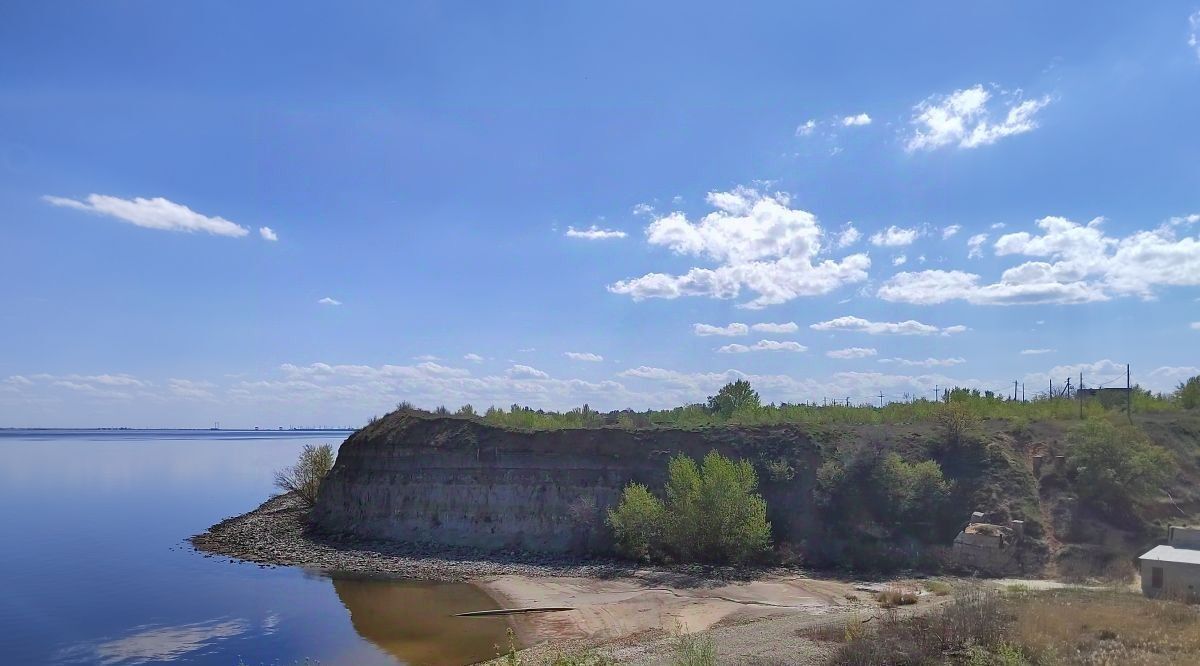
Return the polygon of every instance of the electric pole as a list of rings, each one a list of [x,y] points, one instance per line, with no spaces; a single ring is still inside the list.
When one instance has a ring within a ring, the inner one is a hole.
[[[1079,411],[1080,419],[1083,420],[1083,395],[1082,391],[1083,387],[1083,375],[1081,370],[1079,377],[1079,386],[1076,392],[1078,398],[1079,406]]]
[[[880,407],[882,410],[883,406],[884,394],[882,392],[879,394],[880,402]]]
[[[1127,399],[1127,415],[1130,423],[1132,424],[1132,396],[1130,374],[1130,366],[1128,363],[1126,369],[1127,369],[1126,376],[1127,383],[1126,387],[1127,391],[1126,395]]]

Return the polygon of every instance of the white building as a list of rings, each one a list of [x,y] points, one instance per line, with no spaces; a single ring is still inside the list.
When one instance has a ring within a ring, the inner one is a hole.
[[[1170,526],[1167,544],[1154,547],[1139,558],[1143,593],[1149,597],[1166,596],[1170,598],[1186,599],[1200,597],[1200,528]]]

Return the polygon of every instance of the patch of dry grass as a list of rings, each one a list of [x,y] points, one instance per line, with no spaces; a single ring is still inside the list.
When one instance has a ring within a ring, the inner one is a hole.
[[[898,585],[894,585],[876,594],[875,598],[882,608],[888,609],[906,605],[916,604],[919,597],[917,589],[910,586]]]
[[[1200,664],[1200,610],[1178,602],[1150,600],[1133,593],[1102,591],[1061,590],[1022,596],[1011,601],[1016,618],[1008,633],[1012,642],[1021,646],[1039,661],[1067,664],[1127,664],[1132,666],[1154,664]]]

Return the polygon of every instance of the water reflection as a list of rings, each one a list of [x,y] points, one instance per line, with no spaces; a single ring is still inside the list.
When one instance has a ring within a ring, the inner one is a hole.
[[[133,629],[130,634],[121,638],[71,647],[63,651],[59,658],[62,663],[97,663],[107,665],[133,665],[151,662],[167,662],[206,648],[219,641],[241,635],[248,631],[250,624],[243,619],[218,619],[211,621],[171,626],[144,625]]]
[[[405,581],[381,581],[377,579],[340,577],[332,579],[334,590],[350,613],[352,625],[359,635],[402,662],[416,666],[460,666],[496,657],[496,645],[506,645],[507,618],[501,617],[458,618],[454,613],[497,608],[496,602],[479,588],[470,584]]]

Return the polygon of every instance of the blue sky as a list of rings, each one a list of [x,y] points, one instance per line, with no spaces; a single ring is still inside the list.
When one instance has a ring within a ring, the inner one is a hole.
[[[747,7],[686,3],[525,3],[507,8],[490,3],[43,3],[6,7],[0,25],[0,284],[0,426],[247,426],[356,424],[406,398],[422,405],[657,407],[702,400],[727,380],[748,376],[768,400],[899,399],[953,383],[999,390],[1024,380],[1027,394],[1082,370],[1089,385],[1121,375],[1127,362],[1142,385],[1165,390],[1200,367],[1200,4],[1194,3],[755,3]]]

